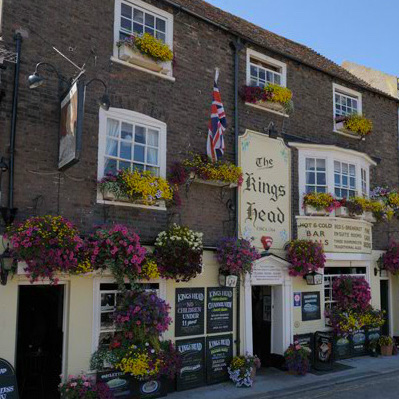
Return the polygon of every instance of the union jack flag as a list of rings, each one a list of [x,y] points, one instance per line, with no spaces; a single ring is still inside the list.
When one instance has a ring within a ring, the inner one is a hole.
[[[223,134],[226,129],[227,124],[226,117],[223,104],[221,98],[220,92],[217,84],[220,70],[216,69],[214,84],[213,94],[213,98],[211,110],[211,118],[209,123],[207,145],[207,154],[210,159],[214,162],[218,161],[224,154],[225,146]]]

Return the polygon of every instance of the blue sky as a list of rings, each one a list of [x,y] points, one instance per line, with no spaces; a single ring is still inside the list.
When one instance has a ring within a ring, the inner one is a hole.
[[[212,4],[252,22],[275,33],[308,46],[340,65],[345,59],[351,61],[392,74],[399,76],[399,0],[247,0],[206,0]]]

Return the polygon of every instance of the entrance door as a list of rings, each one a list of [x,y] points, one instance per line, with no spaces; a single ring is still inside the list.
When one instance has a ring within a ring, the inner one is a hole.
[[[253,353],[259,357],[263,366],[271,366],[271,340],[272,318],[272,286],[252,286],[252,310],[253,332]]]
[[[389,281],[387,280],[380,280],[380,292],[381,306],[381,310],[385,311],[385,323],[382,328],[382,334],[385,335],[389,335],[390,328],[389,323]]]
[[[21,399],[29,398],[46,399],[59,398],[57,386],[60,382],[60,375],[62,371],[63,331],[64,291],[64,285],[51,286],[47,285],[37,286],[19,286],[18,330],[17,335],[17,357],[16,361],[19,390]]]

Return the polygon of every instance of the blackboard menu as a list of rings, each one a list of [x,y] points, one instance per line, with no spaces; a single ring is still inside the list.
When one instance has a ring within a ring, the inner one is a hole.
[[[314,368],[320,370],[325,370],[333,368],[334,355],[333,348],[334,348],[333,343],[333,333],[327,332],[316,332],[314,336],[315,349],[314,362]]]
[[[204,288],[176,288],[175,315],[175,336],[177,337],[201,335],[204,333]]]
[[[302,321],[306,321],[319,320],[321,319],[320,293],[319,291],[317,292],[302,292]]]
[[[335,346],[334,350],[336,359],[343,359],[351,357],[351,340],[349,336],[336,336],[335,339]]]
[[[180,372],[177,378],[177,390],[180,391],[205,385],[205,379],[206,375],[205,370],[205,338],[198,338],[196,339],[177,340],[175,344],[177,351],[181,354],[182,363]]]
[[[367,340],[368,343],[372,341],[378,341],[381,335],[381,331],[380,327],[374,327],[376,328],[369,327],[366,332]]]
[[[214,333],[231,332],[233,328],[233,289],[225,287],[207,288],[207,333]]]
[[[108,370],[110,371],[98,372],[97,375],[97,381],[99,382],[106,383],[109,387],[114,397],[123,398],[130,398],[133,393],[132,388],[130,383],[131,379],[130,375],[123,372],[114,370]]]
[[[310,353],[309,359],[312,365],[313,364],[314,348],[314,337],[312,333],[308,333],[310,334],[303,334],[295,335],[294,338],[294,342],[296,342],[302,346],[303,347],[309,349]]]
[[[207,375],[207,383],[210,384],[220,383],[229,379],[227,367],[229,366],[233,355],[233,338],[232,333],[228,335],[218,336],[212,337],[208,337],[206,343],[206,353]]]
[[[360,329],[355,331],[354,331],[352,335],[352,355],[354,356],[358,356],[363,355],[367,353],[366,346],[366,334],[365,329]]]
[[[19,399],[17,382],[15,372],[11,364],[7,361],[3,359],[0,359],[0,399]]]

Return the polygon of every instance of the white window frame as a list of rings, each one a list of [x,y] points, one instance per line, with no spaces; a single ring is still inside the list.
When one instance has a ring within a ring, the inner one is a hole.
[[[129,6],[139,8],[146,12],[162,18],[166,20],[166,35],[165,42],[173,52],[173,39],[174,19],[172,14],[140,0],[115,0],[114,17],[114,26],[113,49],[113,55],[111,58],[112,61],[155,75],[175,82],[175,80],[172,75],[172,61],[164,63],[170,71],[169,76],[158,72],[151,71],[143,67],[126,62],[118,58],[118,48],[116,44],[119,39],[121,12],[121,4],[124,3]]]
[[[304,210],[302,207],[303,198],[306,188],[306,158],[325,158],[327,163],[326,165],[327,179],[327,192],[334,195],[335,191],[334,170],[334,161],[338,161],[347,163],[354,164],[356,168],[356,187],[357,195],[361,195],[362,191],[361,172],[362,168],[366,170],[367,176],[367,193],[370,189],[370,184],[369,180],[370,174],[370,166],[376,166],[376,162],[371,159],[367,154],[347,149],[342,148],[332,145],[324,145],[300,143],[295,143],[293,142],[288,144],[292,147],[297,148],[298,152],[298,163],[299,179],[298,184],[300,197],[299,206],[299,211],[300,215],[304,215]]]
[[[281,69],[281,82],[280,86],[286,87],[287,83],[287,65],[284,63],[268,56],[248,48],[247,51],[246,73],[246,77],[247,85],[250,85],[251,78],[250,71],[251,61],[251,57],[265,63]]]
[[[356,196],[361,196],[363,192],[362,184],[360,184],[361,190],[358,189],[359,185],[358,183],[358,179],[361,179],[361,173],[364,168],[360,168],[360,175],[357,174],[358,171],[355,164],[350,161],[345,161],[334,159],[334,191],[333,193],[336,198],[345,198],[342,196],[338,196],[335,192],[336,189],[341,190],[345,190],[349,192],[354,190]],[[335,182],[335,175],[338,174],[340,178],[340,184],[338,187]],[[342,185],[343,177],[345,176],[347,177],[348,183],[346,187]],[[336,172],[335,167],[336,162],[340,164],[340,169],[339,173]],[[343,173],[343,165],[346,165],[348,169],[348,173],[347,175]],[[349,185],[351,184],[350,179],[355,178],[355,187],[353,188]],[[351,175],[351,167],[354,166],[355,170],[355,176]],[[367,181],[366,186],[367,188]]]
[[[323,157],[316,157],[318,158],[312,157],[306,157],[305,160],[305,193],[306,191],[306,186],[322,187],[326,187],[326,192],[328,192],[327,179],[328,171],[327,166],[327,159]],[[315,166],[317,169],[317,160],[324,160],[325,162],[325,168],[324,175],[325,173],[326,179],[326,185],[323,186],[321,185],[316,184],[317,182],[317,173],[322,173],[324,172],[317,172],[316,168],[314,172],[315,176],[315,184],[308,184],[306,182],[307,173],[310,171],[307,168],[306,161],[307,159],[311,159],[315,160]]]

